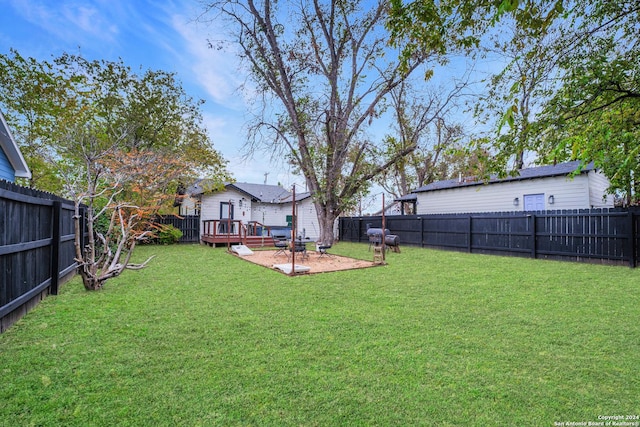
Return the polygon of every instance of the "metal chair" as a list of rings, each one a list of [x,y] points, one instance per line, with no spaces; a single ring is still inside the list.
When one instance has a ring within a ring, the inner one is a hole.
[[[273,256],[276,256],[280,254],[284,254],[288,257],[286,250],[287,250],[289,245],[288,244],[286,240],[286,239],[274,236],[272,236],[274,245],[277,249]]]
[[[316,250],[319,254],[319,258],[324,256],[329,257],[333,256],[332,255],[326,251],[332,247],[332,245],[330,244],[325,244],[317,241],[316,246]]]
[[[293,252],[302,254],[301,255],[302,259],[308,258],[307,250],[306,249],[306,243],[298,240],[296,240],[293,245],[293,249],[290,245],[289,248],[289,252]],[[289,254],[287,254],[287,258],[289,258]]]

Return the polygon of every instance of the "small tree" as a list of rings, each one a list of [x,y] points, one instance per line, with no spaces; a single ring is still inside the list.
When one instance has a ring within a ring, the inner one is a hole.
[[[123,132],[117,137],[112,139],[92,128],[84,127],[69,134],[66,142],[68,149],[78,149],[77,161],[70,163],[63,169],[68,191],[75,201],[75,223],[76,235],[75,242],[76,260],[79,264],[79,271],[87,290],[99,290],[108,279],[118,276],[126,269],[139,269],[145,267],[151,258],[140,264],[131,264],[130,259],[137,243],[152,233],[149,220],[153,218],[166,199],[174,196],[166,192],[167,183],[176,179],[186,165],[174,157],[151,151],[122,151],[123,142],[129,137],[129,132]],[[88,236],[87,245],[81,246],[83,210],[86,214],[86,231]]]
[[[42,162],[50,165],[56,181],[63,183],[62,195],[74,199],[76,207],[76,257],[85,288],[89,290],[100,289],[108,279],[120,274],[126,269],[143,268],[149,260],[141,264],[129,263],[137,242],[150,234],[148,221],[175,193],[178,182],[199,175],[217,182],[227,179],[224,159],[214,150],[203,126],[198,103],[187,95],[172,73],[150,70],[138,75],[121,62],[88,61],[81,57],[64,54],[50,63],[23,59],[15,50],[12,57],[0,55],[0,82],[10,82],[9,90],[0,85],[0,104],[6,107],[13,122],[17,124],[19,144],[37,148],[32,150]],[[86,215],[87,240],[83,243],[80,235],[84,232],[81,215]],[[16,88],[18,99],[12,97],[11,88]]]
[[[390,95],[394,118],[393,129],[394,133],[386,136],[384,151],[381,156],[384,159],[390,159],[397,153],[409,147],[416,147],[413,151],[397,161],[381,173],[377,180],[384,189],[396,198],[406,194],[410,191],[437,180],[446,179],[460,171],[464,166],[458,143],[464,134],[461,125],[449,124],[445,118],[456,101],[465,83],[457,84],[454,89],[445,94],[432,92],[423,95],[406,81],[394,88]]]

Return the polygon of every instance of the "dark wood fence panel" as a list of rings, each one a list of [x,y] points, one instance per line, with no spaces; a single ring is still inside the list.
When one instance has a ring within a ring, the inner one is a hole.
[[[386,228],[399,236],[401,244],[470,252],[580,261],[598,261],[635,267],[640,257],[640,209],[595,209],[589,210],[528,212],[506,212],[475,214],[393,216],[384,217]],[[339,240],[356,242],[368,241],[366,231],[368,227],[382,228],[382,216],[341,218],[339,222]]]
[[[50,194],[18,186],[4,181],[0,181],[0,332],[4,330],[47,294],[57,294],[60,281],[74,273],[76,266],[74,244],[74,206],[71,202]]]
[[[167,225],[171,225],[180,230],[183,234],[179,242],[182,243],[200,242],[200,216],[198,215],[177,216],[173,215],[166,215],[164,216],[157,216],[154,221],[158,224]]]

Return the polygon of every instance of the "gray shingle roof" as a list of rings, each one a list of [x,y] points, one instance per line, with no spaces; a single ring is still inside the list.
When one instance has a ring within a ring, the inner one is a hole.
[[[278,185],[255,184],[249,183],[242,183],[236,182],[225,184],[225,188],[234,190],[244,194],[253,200],[266,203],[275,203],[273,204],[292,202],[292,193]],[[186,191],[192,195],[202,194],[212,190],[207,187],[207,180],[198,180]],[[296,201],[302,200],[311,196],[310,192],[296,193]]]
[[[245,194],[258,201],[272,203],[278,203],[285,197],[289,196],[289,192],[280,186],[276,185],[241,183],[236,182],[236,183],[226,185],[227,188],[234,189]]]
[[[488,184],[500,182],[506,182],[557,176],[566,176],[576,171],[579,167],[581,163],[579,160],[565,163],[524,169],[519,171],[518,175],[499,178],[495,175],[491,175]],[[412,193],[417,193],[462,187],[482,185],[487,182],[480,180],[465,180],[451,179],[431,183],[412,191]],[[589,163],[583,167],[581,172],[585,173],[595,169],[593,163]]]

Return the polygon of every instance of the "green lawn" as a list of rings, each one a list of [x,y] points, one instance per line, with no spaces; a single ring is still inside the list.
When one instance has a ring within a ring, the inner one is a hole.
[[[137,258],[158,254],[146,270],[125,273],[98,292],[85,292],[77,278],[65,285],[58,297],[50,297],[0,337],[0,426],[46,425],[220,426],[247,425],[362,426],[377,425],[549,426],[567,422],[597,422],[599,416],[640,415],[640,269],[476,255],[403,247],[401,254],[389,253],[388,266],[291,278],[226,254],[225,250],[196,246],[140,247]],[[373,259],[366,245],[340,243],[332,252]]]

